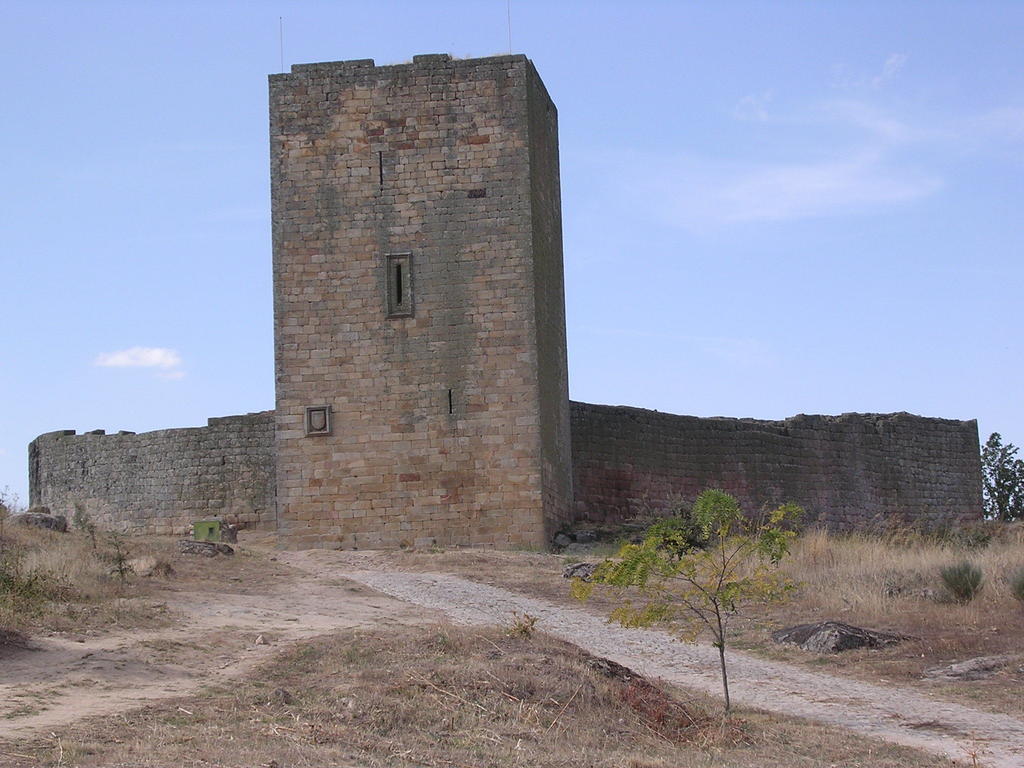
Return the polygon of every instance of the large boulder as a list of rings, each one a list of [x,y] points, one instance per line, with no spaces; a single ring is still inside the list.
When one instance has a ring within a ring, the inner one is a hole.
[[[774,632],[772,637],[775,642],[796,644],[804,650],[822,653],[833,653],[860,648],[879,648],[895,644],[909,638],[899,634],[862,628],[836,621],[824,621],[815,623],[799,625]]]
[[[65,516],[51,514],[49,508],[42,506],[38,506],[29,509],[27,512],[12,517],[12,522],[16,524],[46,529],[61,532],[67,532],[68,528],[67,520]]]

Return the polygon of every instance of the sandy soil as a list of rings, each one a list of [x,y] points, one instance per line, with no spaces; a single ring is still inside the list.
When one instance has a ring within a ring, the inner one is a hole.
[[[282,645],[343,628],[430,624],[444,617],[463,624],[509,624],[514,611],[539,617],[538,628],[649,675],[718,695],[717,652],[711,647],[682,644],[659,632],[627,630],[608,624],[593,613],[445,574],[396,571],[393,562],[372,553],[311,551],[279,553],[277,566],[287,566],[286,575],[255,590],[222,585],[178,586],[166,595],[169,608],[180,618],[170,629],[113,633],[98,637],[37,639],[26,649],[9,649],[0,659],[0,740],[11,742],[52,731],[86,716],[113,714],[160,699],[176,697],[240,676]],[[972,753],[989,768],[1024,767],[1024,721],[984,712],[916,692],[807,671],[790,664],[767,661],[733,651],[730,656],[733,699],[739,705],[805,717],[967,762]]]
[[[123,631],[96,637],[57,637],[33,639],[26,648],[7,648],[0,657],[0,739],[13,740],[51,731],[84,717],[117,713],[154,700],[187,695],[208,684],[222,682],[243,674],[282,645],[339,629],[437,622],[438,614],[383,595],[357,583],[339,580],[334,576],[295,569],[292,577],[253,595],[207,587],[194,591],[179,589],[168,595],[167,605],[179,618],[171,628],[153,631]]]
[[[802,717],[960,760],[975,754],[982,765],[994,768],[1021,768],[1024,764],[1024,720],[977,710],[918,692],[808,671],[791,664],[764,660],[738,652],[729,653],[732,697],[737,704]],[[353,579],[390,595],[429,608],[440,610],[452,621],[465,624],[510,624],[515,613],[539,617],[536,628],[574,643],[596,655],[607,657],[645,674],[713,694],[721,692],[717,652],[713,647],[681,643],[662,632],[620,628],[580,608],[571,608],[447,574],[397,572],[379,569],[371,553],[308,552],[291,554],[289,562],[295,566]]]

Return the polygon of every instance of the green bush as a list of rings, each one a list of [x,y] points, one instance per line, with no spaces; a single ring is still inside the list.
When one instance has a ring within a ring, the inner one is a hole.
[[[1010,586],[1011,594],[1018,600],[1024,604],[1024,568],[1020,568],[1010,579]]]
[[[968,561],[961,562],[941,569],[940,574],[943,583],[955,602],[963,604],[970,602],[979,592],[983,584],[983,576],[982,571],[979,567]]]

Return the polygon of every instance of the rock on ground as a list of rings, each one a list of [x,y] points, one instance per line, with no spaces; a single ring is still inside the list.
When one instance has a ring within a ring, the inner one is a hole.
[[[943,681],[971,681],[983,679],[992,676],[1010,663],[1012,657],[1004,655],[978,657],[955,663],[942,667],[926,670],[923,674],[924,679]]]
[[[233,548],[226,544],[217,542],[199,541],[184,539],[179,541],[179,551],[183,554],[190,554],[210,557],[214,557],[219,554],[230,555],[234,554]]]
[[[62,532],[67,532],[68,526],[66,517],[61,515],[52,515],[48,507],[34,507],[26,512],[12,517],[12,522],[18,524]]]
[[[598,565],[597,563],[583,562],[567,565],[563,571],[563,577],[569,579],[578,578],[585,582],[591,581],[594,572]]]
[[[799,625],[774,632],[772,637],[775,642],[796,644],[804,650],[822,653],[834,653],[863,647],[876,648],[892,645],[906,639],[904,635],[867,629],[835,621],[822,622]]]

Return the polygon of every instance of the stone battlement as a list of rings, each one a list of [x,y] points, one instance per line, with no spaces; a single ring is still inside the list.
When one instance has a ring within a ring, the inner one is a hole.
[[[129,532],[169,534],[182,532],[193,520],[216,515],[250,527],[273,528],[277,522],[274,507],[273,411],[209,419],[208,426],[110,434],[100,430],[77,434],[71,429],[42,434],[29,445],[30,502],[71,518],[80,509],[102,527]]]
[[[405,63],[377,66],[372,59],[300,64],[269,78],[274,305],[275,411],[210,419],[206,427],[112,434],[59,431],[39,436],[29,447],[31,502],[70,516],[80,509],[105,527],[152,533],[176,533],[195,519],[216,515],[246,525],[277,529],[282,546],[384,548],[423,544],[545,548],[556,531],[578,520],[620,520],[639,512],[660,511],[711,486],[732,492],[749,508],[794,500],[821,523],[840,529],[864,527],[881,518],[899,517],[937,526],[981,517],[981,474],[976,423],[894,414],[800,415],[784,421],[686,417],[635,408],[569,403],[568,390],[557,110],[532,62],[521,54],[462,60],[446,54],[423,54]]]
[[[289,75],[318,74],[372,70],[385,75],[400,74],[402,70],[417,69],[430,69],[442,67],[478,68],[483,65],[495,64],[500,66],[512,62],[528,62],[527,57],[521,54],[462,59],[454,57],[449,54],[437,53],[415,55],[411,62],[406,62],[382,65],[376,65],[374,59],[360,59],[294,64],[290,67],[290,72],[269,75],[274,79]]]

